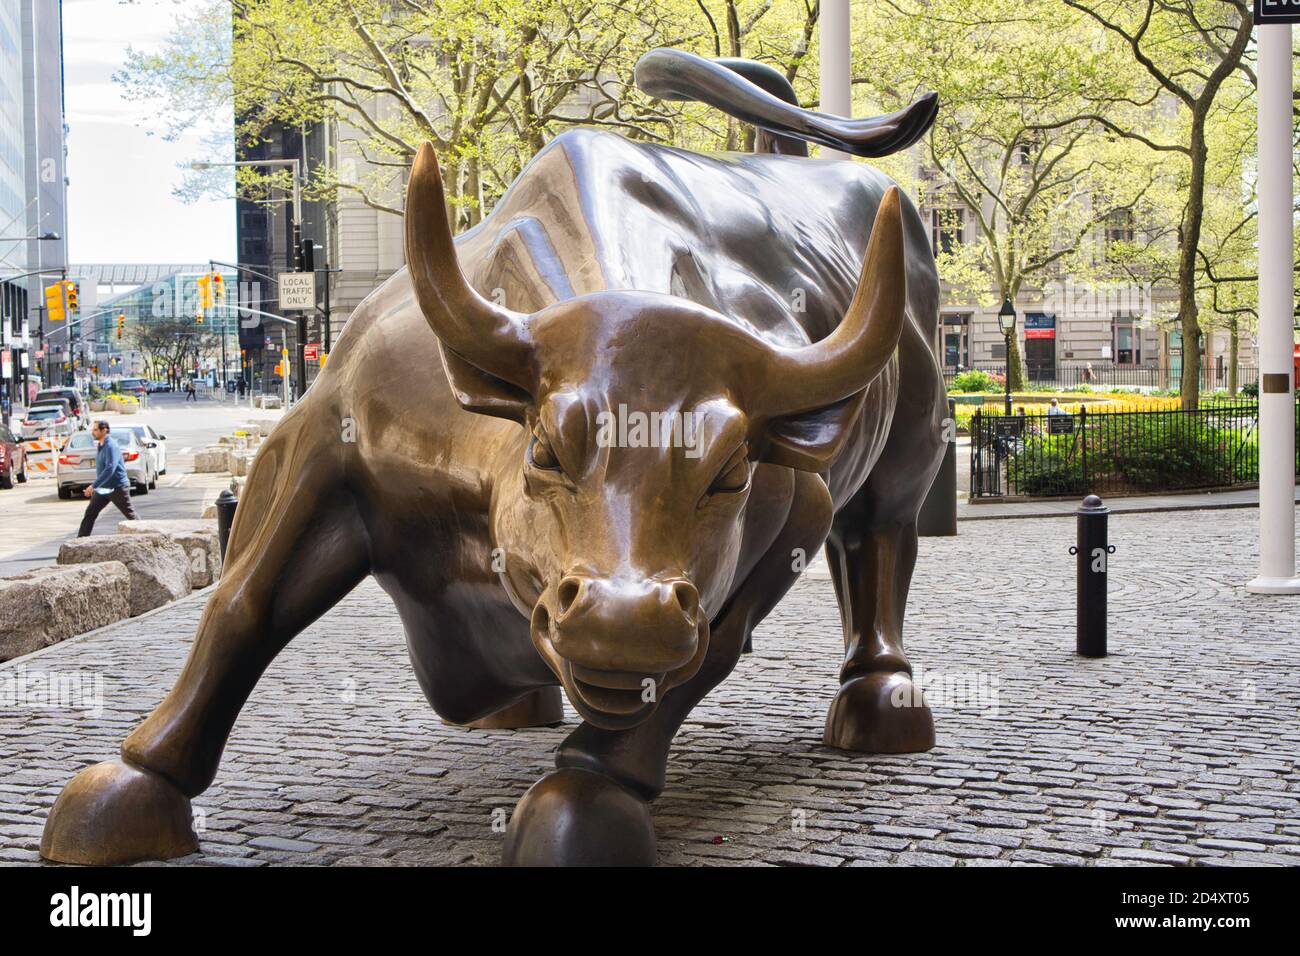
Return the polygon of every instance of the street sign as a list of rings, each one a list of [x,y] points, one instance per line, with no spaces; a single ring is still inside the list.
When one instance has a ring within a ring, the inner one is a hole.
[[[1300,23],[1300,0],[1254,0],[1254,16],[1257,24],[1295,24]]]
[[[311,272],[284,272],[278,278],[279,304],[281,311],[298,310],[310,310],[315,308],[316,300],[315,274]]]
[[[320,347],[318,343],[308,343],[304,345],[304,359],[307,361],[314,361],[318,360]]]

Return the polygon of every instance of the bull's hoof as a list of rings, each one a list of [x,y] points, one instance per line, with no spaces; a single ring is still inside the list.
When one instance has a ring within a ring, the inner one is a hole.
[[[590,771],[568,768],[551,772],[532,786],[517,805],[507,830],[502,863],[514,866],[652,866],[655,862],[655,837],[647,802],[605,776]]]
[[[855,677],[842,685],[832,704],[827,718],[824,737],[826,745],[844,750],[872,753],[911,753],[928,751],[935,746],[935,734],[932,714],[909,675],[903,672],[886,673],[878,672]]]
[[[172,858],[193,852],[199,847],[192,825],[190,799],[162,776],[115,759],[82,769],[64,788],[48,815],[40,846],[41,857],[58,862],[91,865],[107,865]]]

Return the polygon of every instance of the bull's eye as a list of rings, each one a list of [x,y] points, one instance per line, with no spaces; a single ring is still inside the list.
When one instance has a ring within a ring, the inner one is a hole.
[[[544,470],[556,471],[560,470],[559,462],[544,435],[538,432],[534,432],[530,442],[527,455],[529,463],[535,467]]]
[[[714,480],[709,490],[709,494],[721,494],[738,492],[744,490],[748,485],[750,474],[750,465],[743,447],[735,453]]]

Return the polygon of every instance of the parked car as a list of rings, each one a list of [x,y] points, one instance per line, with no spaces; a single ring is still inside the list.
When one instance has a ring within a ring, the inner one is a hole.
[[[41,404],[36,404],[28,409],[22,423],[22,439],[26,441],[49,438],[54,439],[65,439],[77,430],[78,422],[66,401],[53,401]]]
[[[89,423],[89,409],[79,390],[69,387],[52,387],[38,392],[30,404],[34,406],[50,400],[64,399],[68,400],[73,414],[81,425],[88,427]]]
[[[83,489],[92,484],[96,475],[97,444],[89,431],[77,431],[57,458],[56,479],[59,497],[66,500],[79,495]],[[157,476],[151,453],[130,429],[110,430],[109,440],[115,441],[121,448],[126,472],[134,493],[143,495],[156,486]]]
[[[169,382],[158,380],[152,380],[148,382],[149,393],[164,393],[172,391]]]
[[[0,488],[12,488],[15,480],[20,483],[26,482],[26,452],[20,441],[7,426],[0,424]]]
[[[38,402],[34,402],[29,406],[29,410],[41,406],[57,406],[63,408],[65,413],[69,419],[79,423],[79,419],[73,410],[71,400],[66,398],[55,398],[51,397]]]
[[[118,426],[129,428],[152,455],[154,460],[154,470],[157,475],[167,474],[167,459],[166,436],[159,433],[150,425],[133,424],[126,426]]]
[[[131,377],[120,379],[117,385],[117,390],[123,394],[138,398],[143,402],[149,392],[148,382],[145,378]]]

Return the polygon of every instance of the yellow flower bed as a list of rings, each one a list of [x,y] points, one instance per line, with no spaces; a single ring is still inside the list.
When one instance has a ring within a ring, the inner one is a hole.
[[[1181,407],[1179,398],[1123,393],[1091,393],[1089,402],[1071,401],[1069,396],[1058,395],[1058,404],[1067,413],[1076,414],[1086,406],[1087,414],[1096,414],[1177,410]],[[958,405],[956,409],[956,420],[959,430],[967,431],[977,406],[984,415],[1003,415],[1005,406],[1001,401],[989,401],[980,406]],[[1051,407],[1049,398],[1038,400],[1031,401],[1012,401],[1013,414],[1018,414],[1022,408],[1026,415],[1046,415]]]

